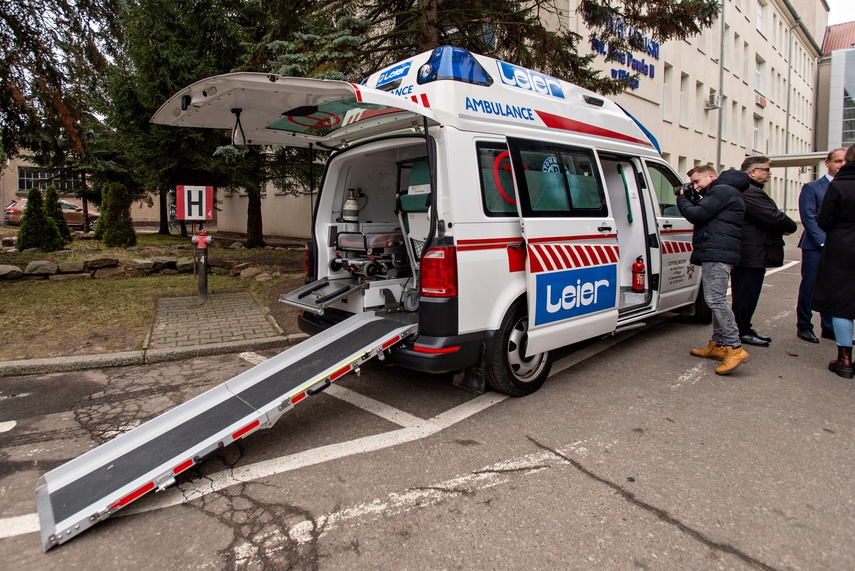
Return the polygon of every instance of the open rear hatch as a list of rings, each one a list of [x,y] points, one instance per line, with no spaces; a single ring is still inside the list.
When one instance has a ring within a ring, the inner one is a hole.
[[[232,130],[235,144],[307,147],[311,144],[324,148],[335,148],[371,137],[422,124],[425,117],[430,125],[438,124],[434,112],[414,101],[373,88],[342,81],[286,77],[271,74],[243,72],[220,75],[201,80],[179,91],[160,107],[152,118],[152,122],[165,125]]]

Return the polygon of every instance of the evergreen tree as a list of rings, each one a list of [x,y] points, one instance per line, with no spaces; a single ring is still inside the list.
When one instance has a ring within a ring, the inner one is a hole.
[[[55,186],[51,185],[47,187],[45,195],[45,208],[48,215],[54,222],[65,245],[72,243],[72,237],[70,229],[66,221],[60,204],[57,190]]]
[[[103,190],[104,194],[102,216],[96,225],[96,231],[100,228],[102,239],[105,245],[109,247],[120,247],[125,248],[136,245],[136,235],[130,213],[132,199],[127,189],[123,184],[117,182],[106,185]]]
[[[39,188],[35,187],[28,192],[26,207],[16,239],[16,247],[20,250],[31,248],[38,248],[46,253],[59,250],[64,246],[64,242],[54,221],[49,217],[45,207],[43,194]]]
[[[124,5],[122,16],[125,27],[125,49],[110,68],[108,86],[111,102],[108,122],[116,131],[116,135],[143,187],[160,195],[160,233],[169,234],[167,200],[168,193],[179,184],[225,186],[230,184],[230,168],[225,161],[212,156],[217,148],[228,144],[230,138],[224,131],[208,129],[176,129],[150,123],[149,119],[165,100],[185,86],[207,76],[230,72],[249,59],[249,50],[258,40],[252,36],[260,33],[263,13],[263,0],[131,0]]]

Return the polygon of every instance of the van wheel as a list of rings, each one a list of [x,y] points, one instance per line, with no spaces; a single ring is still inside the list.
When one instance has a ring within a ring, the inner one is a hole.
[[[553,356],[551,351],[526,357],[528,326],[528,317],[524,297],[512,305],[505,317],[499,330],[487,350],[487,381],[494,390],[513,396],[525,396],[538,390],[544,383],[552,366]]]

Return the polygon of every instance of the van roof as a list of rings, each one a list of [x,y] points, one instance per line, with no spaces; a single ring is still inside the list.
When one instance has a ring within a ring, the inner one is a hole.
[[[360,83],[285,77],[256,73],[227,74],[202,80],[178,92],[159,109],[151,121],[164,124],[233,129],[238,143],[337,147],[383,134],[416,128],[424,122],[470,131],[521,136],[549,132],[590,144],[593,138],[602,147],[657,155],[655,139],[613,101],[577,85],[516,65],[451,46],[443,46],[404,60],[370,75]]]

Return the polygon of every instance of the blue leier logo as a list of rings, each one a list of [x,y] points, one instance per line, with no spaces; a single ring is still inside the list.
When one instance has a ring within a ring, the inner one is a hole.
[[[563,91],[559,80],[550,76],[502,61],[497,61],[501,80],[504,84],[541,94],[564,99]]]
[[[616,265],[612,264],[579,269],[539,274],[536,275],[536,292],[535,325],[542,325],[604,310],[615,306],[617,292]]]
[[[411,66],[411,61],[406,62],[395,66],[382,72],[377,80],[376,87],[378,87],[399,79],[407,75]]]

